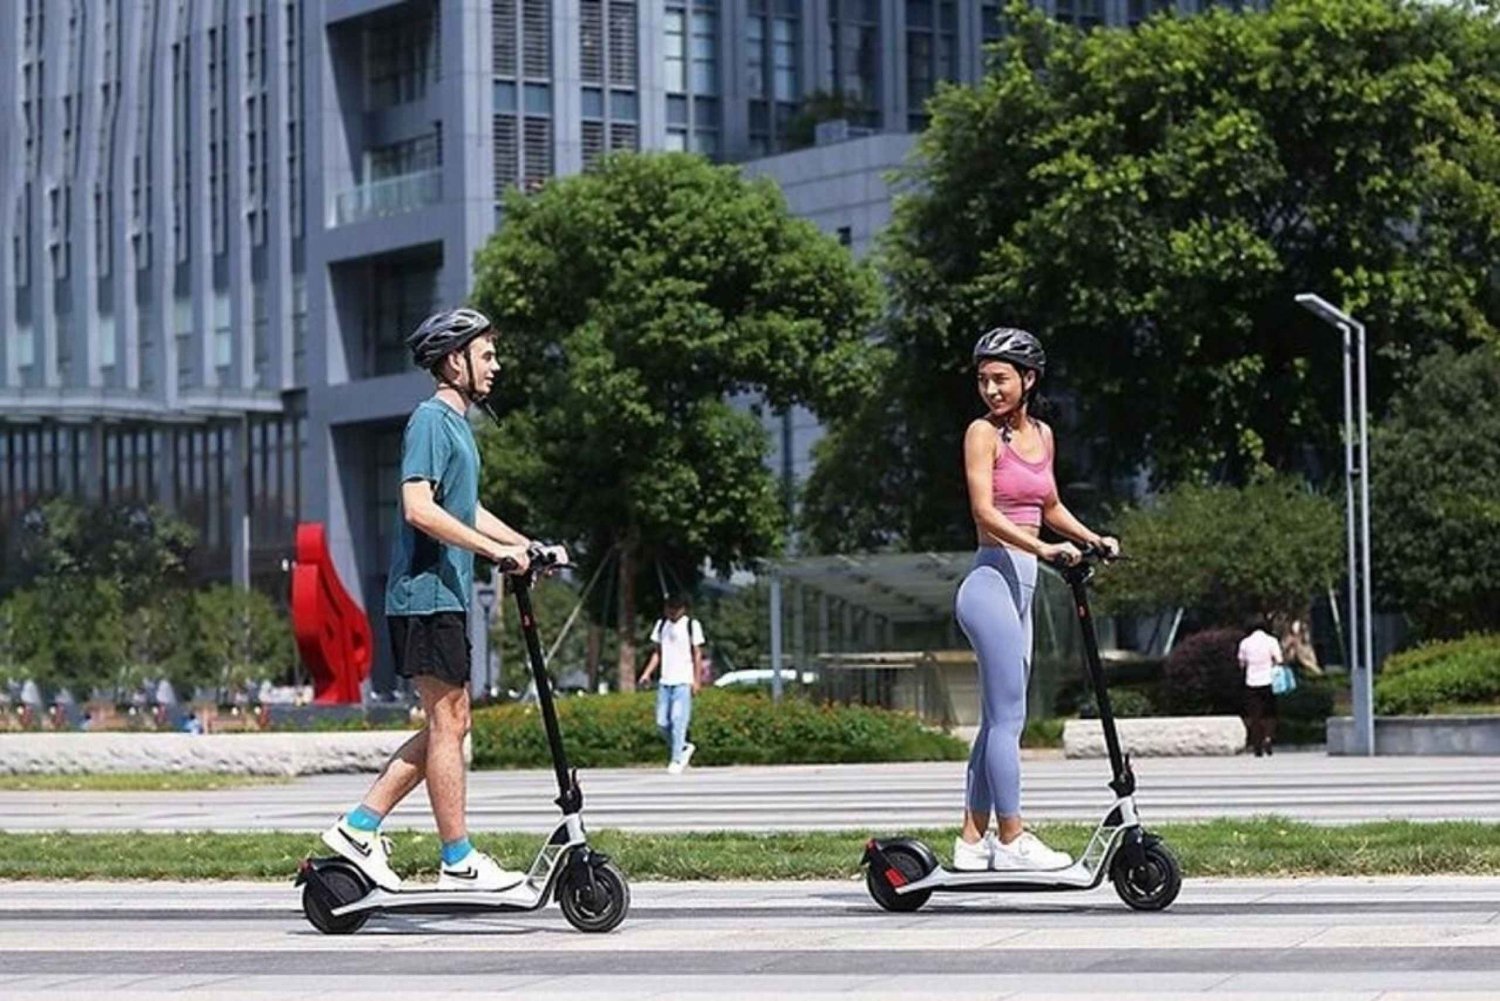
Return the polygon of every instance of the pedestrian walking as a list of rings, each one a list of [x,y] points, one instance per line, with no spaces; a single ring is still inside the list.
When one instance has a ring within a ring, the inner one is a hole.
[[[1238,661],[1242,670],[1245,689],[1245,720],[1247,732],[1247,744],[1257,757],[1272,754],[1277,720],[1276,697],[1272,687],[1275,673],[1284,660],[1281,644],[1267,630],[1263,621],[1257,620],[1249,625],[1249,632],[1238,645]]]
[[[684,596],[677,594],[667,598],[664,616],[654,624],[649,640],[655,645],[637,684],[645,686],[660,666],[660,676],[656,705],[656,724],[670,750],[668,773],[679,774],[688,766],[696,748],[687,738],[693,699],[700,689],[704,672],[703,657],[704,633],[700,622],[689,614],[689,604]]]

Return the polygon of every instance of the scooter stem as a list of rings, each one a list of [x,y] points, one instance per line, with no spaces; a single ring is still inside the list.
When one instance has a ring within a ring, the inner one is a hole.
[[[577,782],[576,771],[570,768],[562,741],[554,703],[550,679],[547,673],[530,595],[531,582],[529,573],[514,577],[512,584],[523,636],[527,649],[559,791],[556,802],[565,815],[579,813],[582,803],[582,795]]]

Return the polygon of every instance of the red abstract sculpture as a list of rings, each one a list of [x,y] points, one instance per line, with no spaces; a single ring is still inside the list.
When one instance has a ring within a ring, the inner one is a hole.
[[[297,525],[291,587],[291,605],[294,633],[299,652],[313,677],[316,704],[357,703],[361,700],[360,684],[369,674],[372,657],[372,633],[365,613],[342,586],[330,556],[323,523],[304,523]]]

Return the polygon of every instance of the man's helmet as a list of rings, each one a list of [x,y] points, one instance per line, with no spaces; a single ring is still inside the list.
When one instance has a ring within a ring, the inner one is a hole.
[[[998,327],[983,334],[976,343],[973,352],[973,360],[976,365],[985,360],[1002,360],[1023,368],[1034,370],[1040,375],[1045,371],[1046,355],[1038,338],[1030,332],[1016,328]]]
[[[447,354],[464,348],[471,342],[491,329],[490,319],[470,307],[437,312],[428,318],[407,338],[406,343],[411,352],[414,365],[431,372]]]

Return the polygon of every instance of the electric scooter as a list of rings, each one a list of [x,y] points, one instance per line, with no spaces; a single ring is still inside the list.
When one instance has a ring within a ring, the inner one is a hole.
[[[531,587],[538,574],[556,563],[548,551],[534,546],[528,572],[510,578],[559,788],[557,802],[563,817],[540,849],[523,882],[503,891],[440,890],[414,887],[393,891],[380,888],[353,864],[339,856],[304,859],[294,882],[302,888],[303,912],[311,924],[324,934],[350,934],[361,928],[371,916],[384,913],[445,913],[483,911],[517,912],[539,910],[555,897],[567,921],[582,932],[608,932],[620,924],[628,912],[631,897],[625,876],[609,858],[589,847],[581,815],[582,797],[575,769],[570,769],[563,745],[531,601]]]
[[[1108,875],[1122,900],[1137,911],[1162,911],[1176,899],[1181,887],[1180,864],[1160,838],[1143,828],[1134,804],[1135,777],[1127,754],[1122,754],[1085,589],[1097,566],[1111,559],[1105,551],[1090,547],[1075,564],[1055,566],[1070,586],[1083,637],[1086,665],[1095,695],[1113,774],[1109,786],[1116,798],[1080,856],[1072,865],[1058,870],[961,871],[940,865],[931,848],[914,838],[870,839],[863,856],[868,892],[884,910],[909,913],[922,907],[934,892],[1010,892],[1088,890],[1097,887]]]

